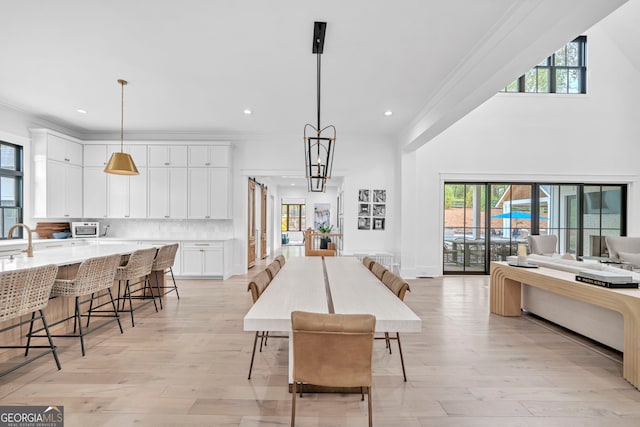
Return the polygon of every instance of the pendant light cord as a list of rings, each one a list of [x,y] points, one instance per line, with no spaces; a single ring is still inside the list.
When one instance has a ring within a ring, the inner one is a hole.
[[[319,52],[317,55],[317,129],[319,135],[320,133],[320,110],[321,78],[321,55]]]
[[[119,81],[117,82],[121,84],[121,152],[124,152],[123,148],[124,122],[124,87],[127,83],[127,81],[122,79],[117,80]]]

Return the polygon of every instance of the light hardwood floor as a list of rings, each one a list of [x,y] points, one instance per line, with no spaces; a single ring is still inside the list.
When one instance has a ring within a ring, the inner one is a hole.
[[[375,426],[515,426],[538,427],[557,426],[628,427],[640,425],[640,392],[622,379],[620,355],[597,347],[531,317],[505,318],[488,313],[488,276],[470,276],[412,280],[405,301],[423,320],[423,332],[402,335],[408,381],[404,384],[397,350],[390,356],[381,341],[376,341],[374,353],[373,417]],[[124,321],[125,334],[120,335],[116,327],[108,327],[87,337],[87,357],[81,357],[77,339],[57,339],[63,370],[57,371],[50,355],[0,379],[0,405],[64,405],[66,426],[288,426],[291,400],[287,388],[287,340],[271,340],[266,350],[257,354],[251,381],[247,377],[253,333],[242,331],[242,320],[252,301],[246,290],[248,278],[264,268],[263,260],[246,276],[235,276],[228,280],[179,280],[181,300],[169,293],[163,311],[156,313],[152,306],[136,312],[136,328]],[[366,426],[366,402],[361,402],[358,395],[305,395],[297,404],[297,423],[301,426]]]

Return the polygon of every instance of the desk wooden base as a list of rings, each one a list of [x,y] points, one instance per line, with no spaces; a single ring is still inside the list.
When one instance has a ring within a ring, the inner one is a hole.
[[[575,280],[575,273],[571,273],[547,268],[527,269],[510,266],[505,263],[491,262],[490,289],[490,312],[504,316],[521,316],[521,306],[522,284],[531,286],[621,313],[624,323],[623,377],[637,388],[640,388],[640,289],[610,289],[579,282]]]

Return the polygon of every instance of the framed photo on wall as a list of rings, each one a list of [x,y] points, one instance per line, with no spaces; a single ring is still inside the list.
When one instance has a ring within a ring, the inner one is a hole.
[[[373,190],[373,200],[371,200],[375,203],[386,203],[386,190]]]
[[[373,218],[373,230],[384,230],[385,228],[385,218]]]
[[[361,230],[370,230],[371,228],[371,218],[367,217],[362,217],[358,218],[358,229]]]
[[[359,217],[370,216],[371,214],[371,205],[367,203],[361,203],[359,204],[358,215]]]
[[[361,202],[370,202],[370,190],[366,189],[360,189],[358,195],[358,201]]]

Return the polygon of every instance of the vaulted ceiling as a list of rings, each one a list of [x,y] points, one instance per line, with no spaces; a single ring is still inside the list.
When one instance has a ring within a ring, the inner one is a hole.
[[[407,148],[421,145],[462,117],[524,71],[620,6],[626,0],[399,0],[326,0],[320,3],[303,0],[114,0],[0,1],[2,21],[0,44],[0,103],[69,129],[79,137],[94,138],[117,133],[120,125],[120,77],[130,81],[125,90],[125,126],[129,134],[162,133],[236,137],[288,133],[301,134],[304,123],[316,121],[316,58],[311,52],[313,21],[328,22],[322,65],[322,124],[335,124],[339,132],[388,135]],[[393,110],[393,116],[384,117],[384,110]],[[251,115],[242,114],[246,108],[253,110]]]

